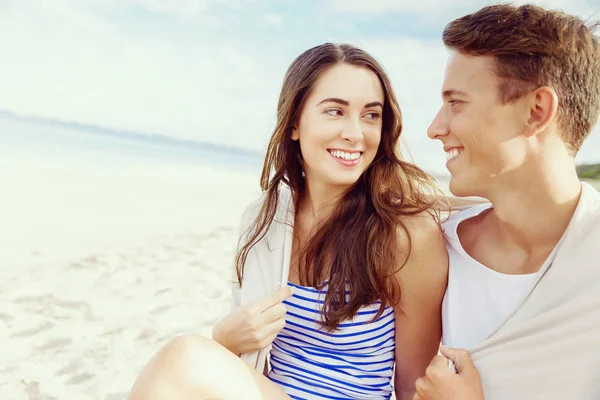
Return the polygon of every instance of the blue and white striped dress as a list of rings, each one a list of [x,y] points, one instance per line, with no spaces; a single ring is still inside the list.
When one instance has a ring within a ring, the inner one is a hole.
[[[270,356],[271,367],[268,377],[277,384],[293,399],[389,399],[393,391],[393,374],[395,342],[395,320],[393,308],[387,306],[382,316],[372,322],[372,319],[379,309],[380,303],[362,307],[353,320],[340,324],[337,330],[332,333],[322,331],[319,324],[326,287],[320,292],[314,288],[288,284],[294,288],[294,295],[284,302],[287,309],[286,324],[274,341]]]

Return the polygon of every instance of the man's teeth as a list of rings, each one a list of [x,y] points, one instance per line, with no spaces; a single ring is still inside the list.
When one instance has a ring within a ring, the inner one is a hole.
[[[340,158],[346,160],[355,160],[359,158],[361,154],[360,152],[351,153],[342,151],[330,151],[331,154],[335,157]]]
[[[451,149],[446,152],[446,159],[447,161],[454,158],[458,156],[462,153],[463,150],[461,149],[453,148],[455,149]]]

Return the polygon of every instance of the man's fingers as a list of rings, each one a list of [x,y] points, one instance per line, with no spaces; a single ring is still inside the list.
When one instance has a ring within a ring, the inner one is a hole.
[[[249,304],[249,308],[255,312],[260,313],[283,301],[289,297],[293,294],[293,290],[290,286],[285,286],[275,290],[275,291],[266,296],[255,301]]]
[[[447,367],[448,363],[447,362],[447,358],[443,356],[437,355],[432,360],[429,365],[428,369],[430,368],[442,371],[449,369]]]
[[[412,400],[423,400],[425,399],[418,394],[420,393],[415,393]]]
[[[424,399],[428,398],[428,395],[432,388],[432,387],[431,383],[427,377],[422,377],[418,379],[417,379],[415,383],[415,387],[416,391],[415,395],[412,399]]]
[[[447,358],[441,355],[436,355],[430,363],[430,365],[426,368],[425,373],[426,382],[437,382],[443,379],[446,375],[452,374],[448,367],[448,363]]]
[[[453,362],[457,371],[459,375],[478,374],[477,370],[473,363],[469,353],[466,350],[462,349],[446,348],[448,347],[441,346],[440,350],[442,354]]]

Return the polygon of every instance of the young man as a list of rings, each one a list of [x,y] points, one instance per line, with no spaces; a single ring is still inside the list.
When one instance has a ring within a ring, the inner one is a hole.
[[[503,399],[600,399],[600,195],[590,185],[579,183],[573,158],[596,123],[600,112],[600,44],[591,27],[576,17],[534,6],[494,5],[451,22],[443,33],[444,43],[451,51],[442,92],[444,104],[429,128],[429,136],[443,143],[451,176],[450,189],[455,196],[479,196],[490,200],[490,204],[476,206],[452,216],[444,225],[450,262],[449,281],[443,305],[444,335],[442,353],[432,361],[425,376],[417,381],[416,399],[492,400]]]

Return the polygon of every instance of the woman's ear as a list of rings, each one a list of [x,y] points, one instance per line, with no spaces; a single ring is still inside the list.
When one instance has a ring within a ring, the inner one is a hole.
[[[296,124],[293,124],[291,127],[292,130],[291,135],[291,139],[295,141],[299,140],[299,133]]]

